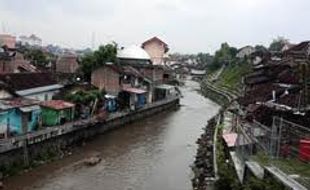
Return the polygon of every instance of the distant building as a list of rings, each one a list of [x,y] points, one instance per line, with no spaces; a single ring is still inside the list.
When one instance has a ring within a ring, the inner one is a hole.
[[[255,48],[251,46],[246,46],[238,50],[238,52],[236,56],[238,58],[242,58],[249,57],[254,51],[255,53]]]
[[[150,79],[154,84],[161,83],[163,82],[164,68],[160,65],[152,65],[151,62],[151,58],[149,54],[145,50],[138,46],[133,45],[135,46],[130,46],[126,48],[120,49],[117,54],[117,57],[119,61],[120,65],[125,66],[125,65],[129,65],[133,67],[139,71],[142,75]]]
[[[24,59],[23,54],[22,54],[14,49],[2,48],[0,46],[0,74],[9,73],[15,73],[34,72],[38,72],[38,69],[30,63],[30,61]]]
[[[138,46],[134,45],[128,47],[119,49],[117,53],[117,57],[121,65],[129,65],[127,64],[134,65],[139,65],[143,64],[150,65],[151,63],[151,58],[150,56],[145,50]]]
[[[8,87],[10,89],[17,95],[21,97],[37,100],[43,101],[46,100],[51,100],[54,95],[60,91],[63,87],[63,86],[57,83],[49,73],[12,73],[10,74],[4,74],[0,75],[0,82],[6,84]],[[10,92],[6,91],[2,93],[8,93]]]
[[[142,44],[142,48],[148,53],[151,58],[153,64],[156,65],[163,65],[166,57],[165,55],[169,50],[168,45],[157,37],[154,37],[146,41]]]
[[[16,37],[8,34],[0,34],[0,47],[5,46],[8,48],[13,49],[15,48],[16,42]]]
[[[61,73],[75,73],[79,66],[77,59],[77,56],[73,54],[64,54],[66,55],[62,55],[57,59],[56,66],[56,72]]]
[[[283,45],[285,46],[283,46],[281,51],[283,52],[287,50],[288,50],[298,44],[293,44],[288,42]]]
[[[42,45],[42,39],[33,34],[31,35],[28,37],[29,36],[24,36],[24,35],[19,37],[19,39],[21,43],[21,45],[37,46],[41,47]]]

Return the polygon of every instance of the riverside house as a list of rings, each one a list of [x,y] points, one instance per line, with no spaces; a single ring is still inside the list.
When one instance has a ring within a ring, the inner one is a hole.
[[[41,110],[39,105],[38,107],[38,101],[29,99],[19,98],[15,98],[8,100],[0,100],[0,129],[1,137],[6,137],[18,135],[25,133],[34,131],[38,129],[41,124]],[[27,128],[23,128],[23,122],[27,122]]]
[[[45,101],[40,104],[41,105],[42,113],[43,125],[46,126],[52,126],[64,124],[66,122],[68,122],[73,121],[74,117],[74,115],[75,105],[71,103],[61,100],[51,100],[49,101]]]
[[[60,91],[63,87],[63,86],[57,83],[53,78],[50,73],[11,73],[9,74],[4,74],[0,75],[0,82],[1,82],[5,84],[16,94],[21,97],[38,100],[43,101],[47,100],[51,100],[54,95]]]

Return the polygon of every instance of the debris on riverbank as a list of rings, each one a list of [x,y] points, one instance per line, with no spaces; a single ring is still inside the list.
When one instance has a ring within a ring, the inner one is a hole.
[[[213,139],[215,130],[217,123],[217,117],[213,117],[213,118],[209,120],[207,125],[204,130],[204,132],[201,136],[197,141],[198,146],[196,158],[194,162],[194,167],[193,165],[192,169],[194,173],[194,177],[192,180],[193,189],[196,190],[203,190],[208,188],[214,180],[215,178],[213,147],[214,145]]]
[[[102,158],[98,155],[97,155],[87,158],[83,161],[84,165],[89,166],[94,166],[101,162]]]

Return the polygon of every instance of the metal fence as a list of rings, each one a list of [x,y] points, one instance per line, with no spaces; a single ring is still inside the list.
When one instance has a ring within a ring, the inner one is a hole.
[[[246,122],[241,121],[238,127],[238,137],[236,141],[236,145],[237,149],[240,153],[240,155],[244,155],[245,157],[250,156],[258,152],[263,152],[273,158],[293,158],[306,159],[308,153],[306,150],[307,143],[310,139],[310,128],[305,127],[289,121],[279,117],[273,117],[273,123],[271,127],[266,126],[256,121],[250,124]]]
[[[237,129],[238,136],[236,142],[236,151],[243,162],[253,159],[266,166],[275,166],[290,176],[295,176],[297,181],[306,187],[310,189],[310,153],[309,149],[310,133],[310,128],[307,126],[302,126],[279,117],[273,117],[273,121],[272,126],[268,127],[256,121],[250,124],[247,122],[239,122]]]

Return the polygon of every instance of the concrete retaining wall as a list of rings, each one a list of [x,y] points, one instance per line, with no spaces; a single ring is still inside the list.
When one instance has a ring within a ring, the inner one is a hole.
[[[62,150],[64,150],[69,146],[76,144],[81,143],[89,138],[94,136],[116,128],[121,127],[125,124],[144,118],[148,117],[160,112],[171,109],[176,108],[179,103],[179,98],[168,101],[161,104],[147,108],[121,115],[118,117],[111,118],[105,122],[89,123],[86,124],[82,127],[69,133],[65,133],[61,135],[56,135],[54,136],[36,143],[36,142],[28,144],[27,148],[19,147],[0,153],[0,172],[6,175],[12,173],[12,169],[15,170],[20,170],[25,168],[25,156],[27,157],[26,159],[30,164],[34,161],[43,159],[46,157],[51,157],[57,155],[62,154]]]

